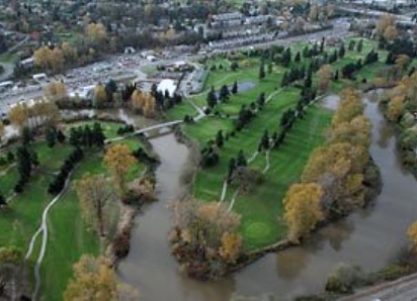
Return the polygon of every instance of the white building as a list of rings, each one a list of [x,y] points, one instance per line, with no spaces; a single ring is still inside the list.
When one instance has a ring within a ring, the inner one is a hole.
[[[158,84],[157,89],[157,90],[163,93],[165,93],[167,90],[171,98],[173,96],[177,89],[177,85],[174,80],[170,79],[164,79]]]

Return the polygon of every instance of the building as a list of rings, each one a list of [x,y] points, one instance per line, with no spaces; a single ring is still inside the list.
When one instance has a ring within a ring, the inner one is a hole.
[[[174,95],[177,89],[177,85],[174,80],[170,79],[164,79],[158,84],[157,89],[157,90],[163,93],[165,93],[167,90],[171,98]]]

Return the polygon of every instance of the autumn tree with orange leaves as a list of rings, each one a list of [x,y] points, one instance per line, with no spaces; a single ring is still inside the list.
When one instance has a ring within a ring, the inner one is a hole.
[[[120,194],[124,195],[126,191],[125,183],[126,181],[126,174],[131,167],[137,162],[136,158],[133,156],[131,151],[127,145],[123,144],[116,144],[109,147],[106,152],[104,159],[105,164],[110,171],[112,175],[115,184]]]
[[[307,184],[295,184],[290,187],[283,201],[285,210],[284,219],[288,226],[288,238],[294,242],[299,242],[299,239],[305,236],[316,227],[317,223],[323,220],[325,216],[322,209],[321,201],[324,194],[323,190],[320,185],[313,183]]]

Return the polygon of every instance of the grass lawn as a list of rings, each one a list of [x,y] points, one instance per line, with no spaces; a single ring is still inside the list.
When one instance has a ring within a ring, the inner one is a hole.
[[[102,161],[102,151],[91,150],[86,152],[85,157],[75,169],[70,186],[64,195],[49,212],[48,226],[49,230],[48,244],[44,260],[42,264],[42,300],[61,300],[63,292],[72,273],[72,265],[85,253],[97,255],[101,252],[100,241],[94,232],[88,230],[82,219],[74,186],[74,182],[87,172],[93,174],[108,173]],[[49,148],[44,141],[40,140],[33,143],[32,147],[37,153],[40,164],[39,170],[34,173],[24,192],[13,199],[8,208],[0,213],[0,242],[1,246],[13,245],[26,252],[30,239],[40,225],[42,212],[52,198],[47,192],[47,188],[53,177],[52,172],[58,171],[62,163],[71,151],[72,147],[66,144]],[[4,174],[0,174],[0,185],[3,192],[12,191],[18,179],[17,167],[13,166],[9,169],[5,169]],[[123,125],[111,122],[100,122],[108,139],[117,136],[117,129]],[[144,171],[145,166],[138,163],[131,167],[127,176],[128,180],[132,180]],[[139,139],[132,137],[117,143],[126,143],[133,151],[142,145]],[[36,261],[40,245],[39,238],[31,259],[32,262]],[[89,121],[78,125],[93,124]]]
[[[311,151],[323,141],[323,133],[330,121],[330,113],[318,107],[313,107],[308,110],[306,118],[298,122],[291,131],[283,147],[272,151],[270,156],[271,168],[266,174],[264,183],[248,194],[238,196],[233,209],[242,215],[242,222],[241,229],[244,239],[245,249],[249,250],[271,244],[285,236],[285,227],[278,221],[282,211],[282,199],[289,185],[298,179]],[[197,199],[204,201],[215,201],[219,200],[224,179],[227,173],[230,158],[235,157],[240,149],[244,150],[246,157],[250,157],[257,149],[258,144],[265,129],[268,129],[270,133],[277,129],[281,114],[288,108],[294,105],[298,95],[297,90],[293,89],[285,92],[273,99],[248,127],[226,142],[220,153],[220,162],[214,167],[202,169],[198,172],[193,192]],[[233,127],[232,120],[216,118],[208,118],[197,124],[186,126],[185,131],[187,135],[199,141],[202,146],[209,140],[221,129],[225,132],[230,131]],[[262,171],[266,163],[264,154],[260,154],[251,166]],[[230,202],[235,188],[230,188],[225,201]]]

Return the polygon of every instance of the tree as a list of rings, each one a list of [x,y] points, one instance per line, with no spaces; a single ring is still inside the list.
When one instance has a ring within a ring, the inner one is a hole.
[[[102,106],[103,103],[107,102],[108,98],[108,96],[104,85],[100,84],[97,84],[94,90],[94,100],[93,98],[94,104],[97,108],[98,107]]]
[[[261,80],[265,78],[265,68],[264,63],[262,60],[259,70],[259,79],[261,79]]]
[[[17,150],[17,168],[19,172],[20,178],[24,181],[22,182],[27,182],[31,174],[32,170],[32,158],[29,151],[26,146],[20,146]]]
[[[407,233],[407,235],[410,242],[413,250],[416,251],[417,251],[417,222],[415,222],[408,228]]]
[[[63,67],[65,62],[64,55],[61,49],[57,47],[55,47],[51,52],[49,58],[50,69],[55,73],[62,71]]]
[[[319,89],[321,93],[323,93],[327,91],[328,87],[333,75],[332,72],[331,66],[329,65],[323,65],[319,70],[317,73],[319,80]]]
[[[312,5],[310,8],[309,14],[308,17],[310,20],[311,21],[316,22],[314,21],[318,21],[320,13],[320,9],[318,5]]]
[[[220,100],[224,102],[228,100],[230,93],[227,85],[223,85],[220,90],[219,97]]]
[[[364,107],[362,102],[361,97],[358,91],[353,89],[346,89],[341,92],[341,99],[339,107],[334,116],[332,120],[332,126],[343,122],[350,121],[355,117],[363,114]]]
[[[57,131],[55,127],[49,126],[46,131],[46,137],[47,145],[51,148],[53,148],[56,143],[57,137]]]
[[[345,48],[345,44],[344,46],[343,42],[339,49],[339,53],[338,54],[339,58],[343,58],[344,57],[346,52]]]
[[[144,116],[149,118],[154,116],[155,113],[156,103],[155,97],[153,96],[149,93],[147,93],[145,97],[143,109],[143,114]]]
[[[410,62],[410,58],[409,56],[404,54],[399,54],[395,60],[395,64],[398,69],[401,73],[405,71],[408,66]]]
[[[274,64],[270,63],[268,65],[268,74],[272,74],[273,70],[273,65]]]
[[[35,51],[33,56],[35,65],[45,70],[50,68],[51,64],[50,63],[51,50],[49,47],[43,46],[45,47],[41,47]]]
[[[236,249],[237,241],[234,242],[228,241],[226,247],[222,242],[223,233],[230,233],[228,238],[235,240],[239,239],[235,237],[230,237],[231,233],[238,235],[237,230],[240,224],[240,215],[229,210],[224,204],[216,202],[200,202],[192,199],[188,199],[180,202],[176,202],[174,209],[175,215],[175,224],[183,234],[182,236],[193,245],[200,248],[205,246],[217,250],[222,251],[226,258],[231,258],[228,256],[236,254]]]
[[[22,130],[22,136],[21,134],[22,143],[25,147],[26,146],[32,141],[33,141],[33,135],[32,131],[28,127],[24,127]]]
[[[243,150],[240,150],[238,154],[237,160],[236,162],[236,166],[245,166],[247,165],[247,161],[244,154]]]
[[[285,210],[284,218],[289,228],[289,232],[288,236],[291,241],[295,242],[299,242],[299,239],[307,234],[314,229],[318,222],[322,221],[324,218],[324,214],[320,203],[324,193],[320,185],[313,183],[309,183],[307,184],[295,184],[290,187],[283,201]]]
[[[297,52],[295,56],[294,61],[298,63],[301,61],[301,56],[300,52]]]
[[[217,98],[216,93],[214,89],[214,87],[213,86],[207,95],[207,104],[209,108],[213,108],[217,103]]]
[[[235,158],[231,158],[229,161],[228,167],[228,171],[227,180],[230,181],[234,171],[236,167],[236,160]]]
[[[123,144],[115,144],[108,149],[105,154],[104,161],[107,167],[111,172],[116,185],[119,191],[123,195],[125,192],[125,177],[127,172],[131,166],[137,162],[135,158],[132,154],[128,146]]]
[[[219,250],[220,256],[228,262],[232,263],[236,262],[236,260],[238,257],[240,253],[242,244],[242,239],[240,235],[236,233],[224,232],[221,238],[221,246]]]
[[[49,70],[55,72],[61,71],[64,65],[65,61],[64,54],[62,50],[58,47],[52,49],[46,46],[38,48],[34,53],[34,60],[36,65],[45,70]]]
[[[76,62],[77,62],[78,56],[77,50],[69,43],[67,42],[63,42],[61,46],[61,49],[66,63],[72,64]]]
[[[64,301],[79,301],[83,300],[96,301],[119,301],[126,300],[126,292],[132,292],[128,300],[137,300],[137,293],[125,285],[122,285],[119,281],[116,274],[113,269],[110,261],[103,257],[94,258],[90,255],[83,255],[77,263],[73,267],[73,277],[69,282],[65,290],[63,298]]]
[[[60,81],[55,81],[50,83],[46,86],[46,87],[44,91],[44,96],[48,99],[52,101],[59,101],[67,99],[68,95],[66,87],[64,83]]]
[[[380,37],[384,37],[385,33],[389,27],[391,27],[395,26],[395,18],[393,15],[389,14],[385,14],[381,16],[376,26],[376,32]]]
[[[6,204],[7,206],[7,204],[6,200],[1,191],[0,192],[0,208],[4,207]]]
[[[383,36],[387,41],[393,41],[398,36],[398,32],[395,25],[389,25],[385,30]]]
[[[106,29],[102,23],[92,23],[88,24],[85,31],[88,41],[94,46],[100,46],[104,44],[106,42],[107,38],[107,33]]]
[[[354,74],[357,70],[357,65],[354,63],[349,63],[344,66],[343,67],[341,71],[342,71],[343,78],[344,77],[350,79],[352,79]]]
[[[107,180],[101,175],[90,175],[86,174],[77,182],[76,187],[77,195],[80,202],[80,206],[82,213],[82,215],[86,222],[88,224],[96,230],[100,236],[105,236],[105,209],[109,202],[114,199],[114,194]]]
[[[29,114],[27,105],[23,104],[18,104],[14,106],[9,110],[8,115],[10,122],[15,125],[22,129],[23,126],[27,121],[29,117]]]
[[[363,40],[362,39],[358,42],[357,47],[357,52],[360,53],[362,52],[363,48]]]
[[[261,151],[264,150],[268,150],[270,146],[270,140],[269,135],[267,130],[265,130],[262,137],[258,148],[260,152]]]
[[[135,89],[131,96],[131,104],[133,108],[137,111],[142,111],[145,103],[145,97],[144,93],[140,90],[139,89]]]
[[[2,138],[5,132],[5,126],[3,122],[3,121],[0,120],[0,143],[2,140]]]
[[[238,92],[238,85],[237,81],[235,81],[232,87],[231,91],[233,94],[237,94]]]
[[[390,121],[397,122],[402,115],[403,115],[405,108],[405,100],[404,96],[402,96],[398,95],[393,97],[388,104],[387,112],[387,116]]]
[[[224,141],[223,134],[222,130],[220,130],[217,132],[216,139],[216,145],[220,148],[222,148],[224,144]]]
[[[360,115],[356,117],[354,117],[351,121],[347,121],[336,124],[333,125],[329,132],[327,141],[330,143],[334,143],[347,142],[353,145],[357,144],[362,145],[368,147],[370,144],[370,138],[371,126],[369,121],[364,115]]]

